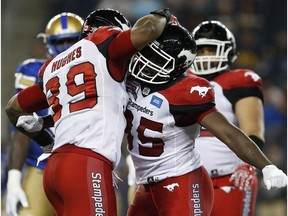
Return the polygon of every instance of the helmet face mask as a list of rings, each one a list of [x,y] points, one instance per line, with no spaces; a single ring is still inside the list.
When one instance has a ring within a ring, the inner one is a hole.
[[[64,12],[53,17],[48,23],[46,27],[45,32],[38,35],[38,37],[42,37],[46,47],[47,55],[50,57],[55,56],[69,48],[72,45],[79,40],[80,34],[81,29],[83,24],[83,19],[77,15],[72,13],[68,13]]]
[[[228,57],[229,53],[232,49],[231,43],[230,41],[210,40],[205,39],[201,39],[197,40],[198,51],[199,51],[205,47],[214,47],[215,53],[214,55],[197,55],[192,65],[193,71],[196,71],[198,75],[210,74],[220,72],[229,69],[229,63],[228,65],[229,60]]]
[[[168,24],[162,35],[156,40],[150,43],[145,47],[134,55],[131,59],[129,66],[129,73],[137,79],[147,83],[154,84],[163,84],[175,79],[184,73],[191,65],[195,57],[196,53],[196,45],[194,40],[191,34],[184,28],[178,25],[174,25]]]
[[[131,26],[130,22],[118,11],[113,9],[107,8],[103,8],[105,9],[99,9],[92,12],[86,18],[82,27],[81,34],[81,39],[87,36],[93,32],[97,29],[102,26],[114,26],[118,27],[123,30],[126,30],[132,27]]]
[[[174,70],[175,66],[175,59],[171,56],[162,50],[156,45],[157,41],[154,41],[133,56],[129,65],[129,71],[131,71],[133,76],[142,81],[149,83],[157,83],[159,84],[166,83],[170,78],[169,74]]]
[[[193,71],[196,75],[203,75],[203,76],[212,74],[222,72],[229,70],[232,64],[237,58],[236,48],[236,44],[235,39],[233,35],[223,24],[218,21],[204,21],[196,27],[192,33],[196,41],[197,47],[199,53],[196,57],[191,67]],[[214,54],[202,55],[200,51],[205,48],[209,47],[211,49],[215,50]]]

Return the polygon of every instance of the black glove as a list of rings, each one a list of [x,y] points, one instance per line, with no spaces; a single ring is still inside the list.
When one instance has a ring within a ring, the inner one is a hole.
[[[171,17],[171,13],[169,9],[170,8],[163,8],[165,9],[161,9],[150,12],[150,14],[156,14],[166,17],[167,21],[167,23],[170,21]]]
[[[54,137],[52,133],[49,129],[42,129],[39,134],[35,137],[32,139],[34,140],[41,146],[43,147],[47,145],[51,145],[49,144],[54,143]]]

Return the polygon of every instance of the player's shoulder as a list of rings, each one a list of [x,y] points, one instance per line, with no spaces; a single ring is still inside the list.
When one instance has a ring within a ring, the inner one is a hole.
[[[214,100],[214,91],[211,85],[208,80],[204,79],[195,75],[189,74],[186,76],[173,86],[170,89],[172,97],[170,97],[174,102],[184,104],[191,104],[196,105],[210,102]]]
[[[16,69],[16,73],[21,73],[29,75],[37,75],[38,71],[44,63],[45,61],[45,59],[39,59],[31,58],[22,62],[18,65]]]
[[[110,37],[114,35],[116,35],[123,31],[119,27],[111,26],[104,26],[99,28],[92,33],[88,35],[85,39],[91,41],[96,44],[99,44],[103,42],[109,38]]]
[[[15,89],[24,89],[35,84],[38,80],[38,72],[44,63],[45,63],[45,59],[40,59],[30,58],[32,59],[28,59],[20,63],[16,69],[15,76],[15,80],[14,85]]]
[[[41,68],[39,70],[38,77],[42,77],[44,74],[46,68],[49,64],[55,57],[51,57],[51,58],[45,61],[44,64],[42,64]]]
[[[255,72],[253,70],[247,69],[234,69],[236,70],[231,70],[220,75],[216,77],[213,81],[215,81],[221,85],[224,89],[228,89],[246,87],[261,87],[262,85],[262,80],[260,76]]]

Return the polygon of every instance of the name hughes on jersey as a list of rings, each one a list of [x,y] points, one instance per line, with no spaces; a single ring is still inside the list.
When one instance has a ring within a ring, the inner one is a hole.
[[[81,57],[82,55],[82,48],[83,47],[79,46],[63,58],[61,58],[61,59],[54,62],[53,62],[52,66],[51,73],[54,72],[54,71],[59,69],[74,60]]]
[[[152,116],[153,116],[153,111],[152,111],[148,109],[146,108],[148,107],[143,107],[134,102],[129,98],[128,105],[129,106],[135,109],[136,109],[136,110],[149,115]]]

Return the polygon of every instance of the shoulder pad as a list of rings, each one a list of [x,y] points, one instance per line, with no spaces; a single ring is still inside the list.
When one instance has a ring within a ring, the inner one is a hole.
[[[16,69],[16,72],[19,73],[34,75],[36,70],[36,76],[38,72],[38,71],[43,64],[44,64],[45,60],[46,59],[27,59],[18,65]]]
[[[258,74],[251,70],[247,69],[239,69],[235,70],[232,70],[228,72],[226,72],[218,76],[214,79],[212,80],[218,83],[225,89],[241,88],[246,87],[256,87],[261,88],[262,86],[262,80],[260,76]]]
[[[19,64],[16,70],[15,77],[15,89],[23,89],[30,86],[34,85],[37,81],[38,72],[42,65],[44,64],[45,60],[43,59],[28,59],[23,62]]]
[[[169,90],[172,94],[169,94],[170,101],[175,105],[198,105],[208,103],[212,101],[214,101],[214,91],[212,87],[209,82],[205,79],[195,76],[187,76],[182,80],[178,83],[170,88]]]
[[[38,74],[38,78],[42,77],[47,66],[53,59],[54,58],[56,57],[51,57],[53,58],[48,59],[41,67],[39,70]]]
[[[97,30],[87,36],[85,39],[89,40],[95,43],[96,44],[100,44],[106,40],[110,37],[116,34],[118,34],[123,31],[118,27],[112,26],[104,26],[97,29]]]

